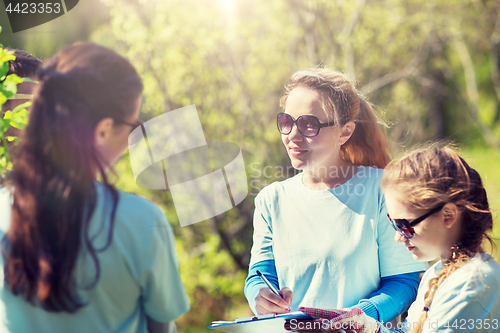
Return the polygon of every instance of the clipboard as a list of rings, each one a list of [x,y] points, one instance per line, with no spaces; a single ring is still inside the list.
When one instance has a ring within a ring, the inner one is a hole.
[[[253,316],[254,317],[239,318],[234,321],[214,321],[208,328],[224,332],[233,333],[260,333],[264,332],[281,333],[291,333],[284,329],[285,321],[293,319],[302,320],[314,319],[314,318],[299,311],[293,312],[282,314],[273,314]]]

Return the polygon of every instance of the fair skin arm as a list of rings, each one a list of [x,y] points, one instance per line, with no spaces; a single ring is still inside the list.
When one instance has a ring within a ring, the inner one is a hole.
[[[255,299],[256,303],[256,309],[258,314],[285,313],[289,312],[288,309],[292,301],[293,297],[293,293],[287,286],[278,291],[283,298],[276,296],[269,288],[263,288],[259,290],[259,293]]]

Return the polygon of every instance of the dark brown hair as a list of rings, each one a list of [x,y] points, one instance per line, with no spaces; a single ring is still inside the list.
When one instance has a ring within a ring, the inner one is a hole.
[[[342,145],[340,153],[343,160],[359,165],[371,166],[380,168],[384,168],[390,160],[389,153],[389,146],[384,128],[378,122],[377,116],[370,104],[361,97],[352,83],[344,74],[325,68],[313,68],[307,70],[299,71],[292,76],[280,101],[280,105],[285,109],[287,97],[293,89],[300,86],[317,91],[321,97],[321,103],[329,121],[334,120],[337,127],[341,127],[350,121],[354,121],[356,125],[354,132],[347,142]]]
[[[23,295],[29,302],[40,305],[48,311],[76,312],[84,304],[78,299],[72,276],[79,250],[83,247],[90,253],[97,269],[96,277],[90,288],[99,280],[100,268],[96,253],[108,247],[112,239],[113,222],[119,193],[107,182],[103,161],[93,144],[95,126],[102,118],[109,117],[119,120],[132,116],[135,109],[135,102],[142,92],[142,83],[133,66],[124,58],[112,51],[96,44],[87,43],[73,45],[64,49],[56,56],[47,61],[38,72],[39,85],[35,91],[28,124],[23,134],[18,151],[14,159],[12,176],[13,198],[11,225],[1,244],[5,261],[4,270],[6,284],[15,295]],[[97,172],[101,175],[108,192],[113,197],[113,207],[107,244],[99,249],[94,247],[89,236],[89,223],[96,205],[95,181]]]
[[[6,75],[15,74],[22,78],[27,77],[35,78],[38,69],[42,63],[39,59],[32,55],[22,50],[17,49],[5,48],[5,50],[9,51],[13,51],[16,59],[8,62],[9,66],[9,69]]]

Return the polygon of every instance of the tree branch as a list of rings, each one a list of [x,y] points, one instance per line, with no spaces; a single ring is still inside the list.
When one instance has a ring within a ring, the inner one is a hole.
[[[480,104],[475,71],[472,59],[462,36],[458,36],[453,42],[453,45],[459,56],[464,72],[466,89],[468,101],[468,109],[471,116],[481,131],[483,136],[488,143],[496,148],[500,148],[500,142],[491,129],[491,128],[480,119],[479,114]]]

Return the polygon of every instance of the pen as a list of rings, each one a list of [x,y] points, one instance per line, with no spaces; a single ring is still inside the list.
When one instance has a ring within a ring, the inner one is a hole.
[[[258,270],[256,271],[258,275],[261,279],[269,288],[273,293],[283,299],[281,295],[279,293],[270,283],[264,275]],[[287,310],[291,312],[291,308],[289,306]]]

